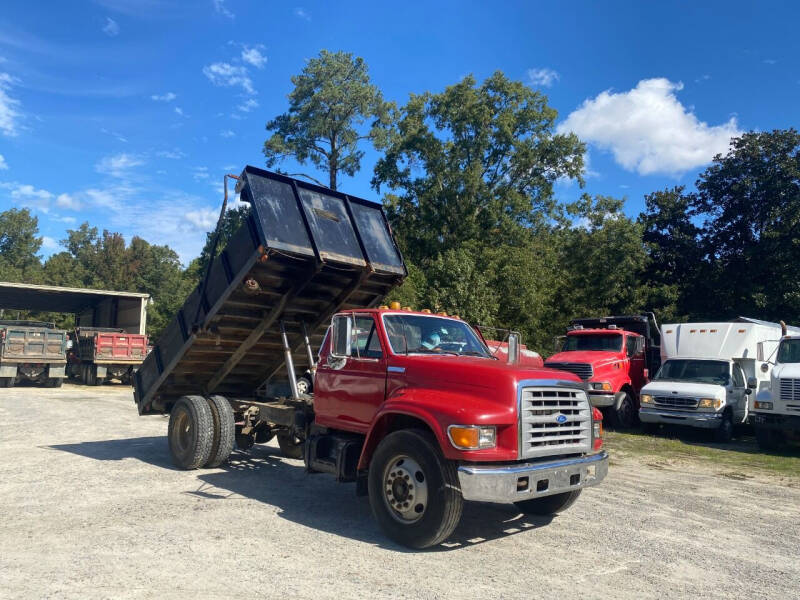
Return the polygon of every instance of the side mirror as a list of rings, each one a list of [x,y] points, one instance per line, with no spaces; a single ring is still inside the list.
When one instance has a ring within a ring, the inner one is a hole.
[[[745,389],[745,394],[749,396],[750,395],[751,395],[753,391],[752,389],[748,387],[748,388]]]
[[[641,337],[637,338],[635,355],[636,353],[637,355],[642,352],[645,348],[646,341],[645,338]]]
[[[764,362],[764,349],[763,342],[758,342],[756,347],[757,361],[760,362]]]
[[[331,356],[335,358],[346,358],[350,356],[352,349],[351,345],[352,335],[352,318],[347,315],[338,315],[333,318],[331,329]]]
[[[758,384],[757,378],[753,377],[749,377],[747,380],[747,387],[753,389],[757,388]]]

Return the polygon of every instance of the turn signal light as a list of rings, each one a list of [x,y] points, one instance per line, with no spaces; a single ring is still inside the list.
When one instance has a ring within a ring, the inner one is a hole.
[[[608,391],[612,391],[612,387],[611,383],[607,382],[591,382],[590,384],[592,389],[595,390]]]
[[[602,413],[595,407],[593,407],[592,414],[593,419],[592,422],[593,446],[594,451],[598,451],[602,448],[603,442],[603,436]]]
[[[755,409],[766,410],[772,410],[773,408],[773,404],[772,402],[760,401],[755,401],[754,403],[754,407]]]
[[[458,449],[465,450],[472,450],[488,448],[493,448],[496,444],[496,428],[493,426],[470,426],[452,425],[448,427],[448,435],[452,445]]]

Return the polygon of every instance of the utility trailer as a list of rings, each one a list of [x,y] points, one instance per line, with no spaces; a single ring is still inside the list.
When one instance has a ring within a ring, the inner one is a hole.
[[[284,456],[303,459],[307,473],[329,473],[341,482],[356,482],[356,493],[368,495],[375,519],[392,540],[421,549],[443,542],[459,524],[464,500],[512,503],[528,514],[552,515],[572,505],[584,487],[599,483],[607,475],[608,455],[602,449],[602,414],[590,406],[584,385],[576,375],[521,364],[518,337],[510,334],[506,362],[492,355],[478,332],[457,317],[376,304],[406,276],[406,269],[380,205],[249,166],[238,179],[237,189],[252,208],[245,222],[208,266],[206,275],[167,328],[134,376],[135,398],[140,414],[170,413],[168,436],[171,457],[180,468],[217,467],[227,460],[235,442],[242,450],[276,436]],[[280,388],[267,382],[278,373],[289,379],[289,397],[264,397],[258,391]],[[300,393],[296,373],[313,372],[313,394]],[[320,345],[318,362],[311,349]]]
[[[133,374],[148,353],[148,341],[146,335],[129,333],[120,328],[88,327],[77,327],[70,335],[72,346],[68,355],[68,364],[67,371],[69,376],[78,379],[87,385],[102,385],[107,379],[118,378],[123,384],[130,384]]]
[[[17,381],[26,380],[43,384],[49,387],[60,387],[65,376],[67,337],[66,331],[56,329],[54,323],[20,320],[1,320],[0,325],[0,387],[13,387]]]

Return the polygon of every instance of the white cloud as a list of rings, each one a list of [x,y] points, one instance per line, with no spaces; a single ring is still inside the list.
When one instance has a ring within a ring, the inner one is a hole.
[[[214,6],[215,12],[224,16],[231,19],[235,19],[235,14],[228,9],[225,4],[225,0],[212,0]]]
[[[529,80],[531,84],[544,86],[545,87],[549,87],[560,79],[560,75],[554,70],[547,68],[532,68],[527,71]]]
[[[18,135],[18,120],[22,115],[16,110],[20,103],[18,100],[8,95],[8,91],[13,84],[17,83],[16,79],[12,77],[7,73],[0,73],[0,131],[7,136],[12,137]]]
[[[250,112],[259,106],[259,103],[253,98],[248,99],[237,107],[239,111],[246,112]]]
[[[709,163],[714,155],[727,151],[731,138],[742,134],[734,117],[720,125],[711,126],[701,121],[681,104],[675,93],[683,88],[682,83],[674,83],[664,78],[641,80],[635,88],[626,92],[614,93],[609,90],[587,100],[556,128],[560,133],[573,132],[585,141],[612,152],[617,163],[627,170],[644,175],[659,173],[664,174],[678,174]]]
[[[267,57],[262,54],[260,50],[264,46],[249,47],[245,45],[241,53],[241,57],[243,61],[257,68],[263,68],[267,61]]]
[[[246,67],[242,66],[233,65],[223,62],[217,62],[203,67],[203,73],[214,85],[222,87],[241,87],[247,94],[256,94]]]
[[[125,153],[121,153],[116,155],[104,157],[95,165],[95,170],[100,173],[120,178],[127,176],[129,171],[135,167],[143,165],[145,160],[135,155]]]
[[[106,22],[102,29],[103,32],[110,37],[113,37],[119,34],[120,30],[118,23],[114,20],[107,16]]]
[[[193,178],[198,181],[202,180],[206,180],[209,178],[208,167],[195,167],[193,170]]]
[[[66,193],[61,193],[56,199],[56,203],[59,207],[68,209],[73,210],[80,210],[80,203],[77,199],[70,195]]]
[[[151,99],[154,101],[171,102],[177,98],[176,94],[172,92],[168,92],[160,96],[157,94],[151,95]]]
[[[224,130],[220,132],[220,136],[224,138],[231,138],[235,136],[235,132],[229,129],[230,130]]]
[[[58,241],[51,237],[47,236],[42,236],[42,244],[41,249],[48,253],[48,254],[53,253],[60,249]]]
[[[209,230],[215,227],[218,217],[218,212],[212,209],[205,208],[194,211],[190,211],[185,214],[187,220],[198,228],[204,230]]]
[[[773,65],[777,64],[778,61],[775,59],[764,59],[763,62],[764,64]]]
[[[17,182],[1,182],[0,188],[8,190],[8,196],[18,205],[38,210],[44,213],[48,213],[50,202],[54,196],[51,192],[43,189],[38,189],[29,184],[21,184]]]
[[[297,17],[308,21],[312,20],[310,14],[307,10],[302,7],[297,7],[293,10],[293,14]]]
[[[121,142],[126,143],[128,142],[128,139],[119,133],[105,128],[101,128],[100,132],[109,135]]]
[[[176,148],[172,150],[165,150],[156,152],[156,156],[163,158],[174,159],[180,159],[186,156],[180,149]]]
[[[182,117],[186,116],[184,113],[183,109],[180,107],[175,107],[174,110],[175,114],[176,114]]]
[[[0,170],[6,170],[9,168],[5,160],[4,156],[0,153]]]

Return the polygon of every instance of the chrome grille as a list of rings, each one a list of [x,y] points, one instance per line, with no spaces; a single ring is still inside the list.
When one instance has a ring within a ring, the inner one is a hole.
[[[520,393],[520,458],[588,452],[591,447],[591,410],[585,392],[577,389],[545,387],[523,387]],[[563,415],[562,424],[557,421]]]
[[[654,396],[654,402],[657,406],[665,408],[674,408],[678,409],[693,408],[697,408],[698,404],[698,399],[696,398],[671,396]]]
[[[573,373],[585,380],[590,379],[593,375],[593,368],[591,364],[585,363],[559,362],[547,362],[545,365],[546,367],[565,371]]]
[[[780,398],[781,402],[785,403],[788,410],[800,412],[800,379],[780,378]]]

